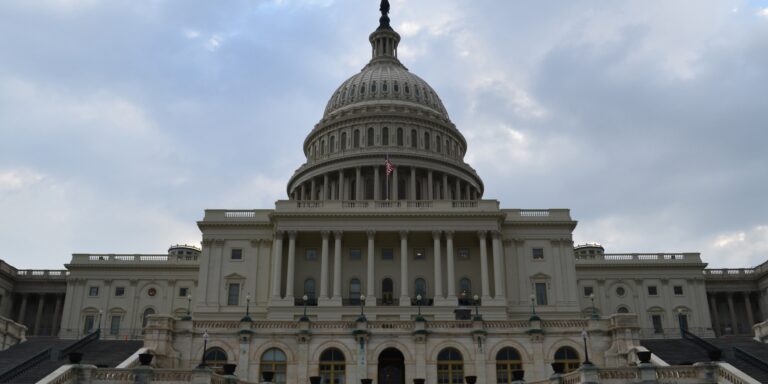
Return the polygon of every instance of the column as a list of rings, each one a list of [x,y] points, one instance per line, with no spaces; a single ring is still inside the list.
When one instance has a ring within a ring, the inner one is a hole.
[[[61,310],[62,308],[62,300],[63,296],[61,294],[57,294],[56,299],[54,312],[54,316],[52,324],[52,328],[51,335],[54,336],[58,335],[58,332],[60,327],[62,316]]]
[[[295,255],[296,231],[290,231],[289,234],[288,261],[287,265],[286,284],[286,294],[285,299],[293,304],[294,296],[294,283],[295,261]]]
[[[24,324],[25,317],[28,298],[28,294],[21,294],[21,303],[19,311],[19,314],[17,318],[17,322],[21,324]]]
[[[505,295],[503,287],[504,278],[502,262],[501,233],[495,230],[492,234],[492,248],[493,256],[494,278],[494,299],[505,299]]]
[[[328,274],[329,270],[328,266],[329,260],[329,241],[330,231],[321,231],[322,240],[321,259],[320,293],[319,298],[322,299],[328,299],[328,286],[329,276]]]
[[[443,178],[442,176],[443,181],[442,196],[442,200],[449,200],[449,196],[448,175],[445,173],[443,173]]]
[[[442,269],[441,238],[442,233],[438,230],[432,232],[433,236],[434,267],[434,297],[435,301],[443,298],[442,281]]]
[[[339,174],[338,189],[337,187],[338,193],[338,200],[342,201],[343,200],[345,199],[344,176],[344,172],[343,170],[339,170]]]
[[[358,201],[363,199],[363,185],[362,180],[361,167],[357,166],[356,169],[355,189],[354,194],[355,192],[355,200],[359,200]]]
[[[400,306],[411,306],[408,287],[408,263],[409,259],[408,252],[408,231],[400,231],[400,240],[401,245],[400,254],[401,274],[400,278],[401,282],[400,297]]]
[[[341,249],[342,231],[334,231],[334,269],[333,300],[336,301],[341,302],[341,294],[342,278],[341,274],[342,270],[341,265]]]
[[[752,306],[752,304],[749,292],[743,292],[744,299],[746,310],[748,322],[748,331],[751,332],[753,324],[754,325],[755,324],[753,311]]]
[[[416,186],[416,169],[415,167],[411,167],[410,172],[410,190],[411,188],[410,199],[413,200],[418,200],[418,196],[415,194],[417,193]]]
[[[490,293],[489,276],[487,254],[487,247],[486,243],[487,231],[478,231],[478,235],[480,248],[481,265],[481,269],[482,297],[483,303],[490,299]]]
[[[727,294],[727,300],[730,314],[731,322],[732,334],[736,334],[738,331],[737,320],[734,307],[733,297],[733,293],[729,292]]]
[[[374,171],[374,200],[382,200],[381,196],[380,177],[379,166],[375,166],[373,167]]]
[[[456,305],[455,273],[454,262],[453,236],[454,232],[452,231],[445,231],[446,243],[447,275],[447,299],[452,300],[452,304]]]
[[[35,335],[39,335],[40,328],[40,324],[42,319],[42,315],[45,299],[45,294],[39,294],[38,297],[39,297],[37,309],[32,334]],[[106,293],[109,294],[109,292]]]
[[[399,198],[399,193],[398,172],[398,167],[395,167],[392,174],[392,179],[391,181],[392,185],[393,193],[391,197],[390,196],[391,200],[397,201]]]
[[[312,178],[311,181],[311,189],[310,187],[311,195],[309,199],[310,200],[316,200],[317,198],[316,182],[315,178]]]
[[[432,170],[428,170],[428,183],[427,181],[428,187],[427,185],[428,196],[427,200],[433,200],[434,198],[433,189],[434,185],[433,180],[433,172]]]
[[[457,177],[455,181],[455,189],[454,200],[461,200],[461,182],[459,178]]]
[[[325,200],[330,200],[330,198],[329,177],[327,173],[325,173],[323,179],[323,194],[322,199]]]
[[[281,298],[281,285],[282,263],[282,254],[283,232],[278,230],[275,234],[275,238],[273,242],[273,259],[272,282],[271,292],[272,300],[276,300]]]
[[[376,304],[374,267],[375,255],[374,241],[375,239],[375,231],[369,230],[367,232],[368,240],[367,263],[367,272],[366,285],[367,289],[366,296],[366,305],[374,305]]]
[[[716,294],[712,293],[709,297],[710,307],[710,311],[715,332],[715,336],[722,336],[722,330],[720,326],[719,315],[717,305]]]
[[[465,185],[465,200],[471,200],[470,184],[468,181]]]
[[[302,183],[300,189],[300,193],[301,197],[300,200],[305,201],[303,200],[307,200],[306,195],[306,184],[304,183]]]

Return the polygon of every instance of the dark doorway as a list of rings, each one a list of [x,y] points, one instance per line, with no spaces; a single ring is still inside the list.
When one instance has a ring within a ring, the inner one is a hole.
[[[378,364],[378,384],[405,384],[405,372],[404,357],[402,353],[395,348],[387,348],[379,355]]]
[[[394,305],[393,285],[393,281],[389,278],[385,278],[382,282],[382,305]]]

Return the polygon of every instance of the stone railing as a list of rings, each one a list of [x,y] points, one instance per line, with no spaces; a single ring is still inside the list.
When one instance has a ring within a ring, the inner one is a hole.
[[[27,327],[21,324],[15,322],[7,318],[0,316],[0,351],[22,342],[26,341],[26,335]]]
[[[610,384],[643,383],[663,383],[696,384],[714,382],[728,384],[759,384],[759,382],[746,375],[741,371],[727,363],[716,362],[718,363],[698,363],[693,365],[677,366],[656,366],[652,364],[641,364],[637,366],[618,368],[601,368],[593,366],[583,366],[576,371],[560,375],[555,374],[548,379],[530,382],[530,384],[548,384],[553,383],[574,384],[589,383]],[[711,381],[712,377],[716,381]]]
[[[67,276],[69,275],[69,271],[65,270],[20,270],[1,260],[0,261],[0,272],[3,272],[11,276],[16,279],[23,280],[58,280],[65,281]]]
[[[281,200],[276,203],[276,209],[278,213],[287,212],[338,212],[342,211],[363,212],[375,212],[410,211],[437,211],[462,212],[466,211],[473,212],[482,212],[486,211],[495,212],[499,211],[499,202],[495,200],[459,200],[455,201],[449,200],[387,200],[383,201],[379,200],[342,201],[334,200],[309,201],[289,200]],[[206,211],[206,220],[209,216],[209,211]]]
[[[755,340],[761,342],[768,343],[768,320],[757,324],[753,325],[754,336]]]
[[[85,265],[101,264],[120,265],[143,264],[166,264],[189,265],[198,265],[198,255],[140,254],[73,254],[70,264]]]
[[[208,369],[160,369],[143,366],[125,369],[121,368],[98,368],[92,365],[64,365],[38,382],[44,384],[69,384],[80,383],[84,384],[133,383],[180,384],[194,383],[199,384],[248,384],[234,376],[221,376]]]
[[[631,253],[627,254],[608,254],[586,255],[576,255],[576,261],[578,265],[602,264],[614,264],[619,265],[627,263],[646,263],[650,264],[655,263],[702,263],[699,253],[658,253],[654,254],[640,253]]]

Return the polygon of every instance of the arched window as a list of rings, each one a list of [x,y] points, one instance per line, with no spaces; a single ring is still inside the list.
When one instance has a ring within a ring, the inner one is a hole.
[[[335,151],[335,136],[330,136],[330,141],[329,152],[332,153]]]
[[[513,376],[512,372],[518,370],[522,370],[522,361],[519,352],[515,349],[510,347],[506,347],[497,353],[496,358],[496,371],[497,383],[513,383]]]
[[[154,309],[152,308],[148,308],[144,310],[142,320],[142,327],[146,327],[148,322],[148,318],[150,315],[154,315],[156,313]]]
[[[418,145],[417,131],[414,129],[415,130],[411,130],[411,147],[416,148]]]
[[[360,146],[360,130],[358,129],[354,131],[353,138],[353,148],[359,148]]]
[[[331,348],[326,350],[321,354],[320,359],[319,372],[322,379],[322,383],[337,384],[345,384],[345,358],[342,352],[335,348]]]
[[[414,297],[421,295],[425,300],[427,297],[427,284],[424,278],[417,278],[415,281],[414,285],[415,291]]]
[[[279,349],[273,348],[268,350],[262,355],[260,367],[260,373],[259,377],[262,377],[261,373],[266,372],[273,372],[274,374],[273,383],[278,384],[286,384],[287,360],[285,353]]]
[[[424,146],[426,150],[429,150],[430,148],[430,136],[428,132],[425,132],[424,135]]]
[[[228,360],[226,352],[222,349],[217,347],[213,347],[208,349],[205,353],[205,361],[208,366],[213,369],[216,370],[220,369]]]
[[[451,155],[452,153],[450,144],[449,140],[446,139],[445,142],[445,150],[447,154]]]
[[[316,284],[314,279],[310,278],[305,280],[304,285],[304,295],[308,296],[309,301],[315,299],[316,295]]]
[[[396,138],[398,147],[399,146],[403,146],[404,144],[403,130],[402,128],[398,128],[397,131],[397,138]]]
[[[389,145],[389,131],[387,127],[383,127],[385,128],[382,128],[382,145],[386,146]]]
[[[630,313],[629,309],[627,307],[623,306],[622,306],[617,309],[617,313],[623,314]]]
[[[325,142],[324,138],[321,142],[320,147],[321,155],[325,155],[326,149]]]
[[[463,364],[463,358],[459,351],[453,348],[445,348],[438,354],[437,369],[437,383],[444,384],[460,384],[464,383]]]
[[[340,143],[341,147],[341,151],[346,150],[347,146],[347,136],[346,132],[345,132],[341,134],[341,139]]]
[[[442,153],[441,139],[439,135],[437,135],[436,138],[436,152],[440,153],[441,151]]]
[[[578,354],[573,348],[569,347],[561,347],[555,352],[554,361],[556,363],[564,363],[564,372],[567,373],[575,370],[580,367],[580,359]]]
[[[368,128],[367,133],[367,146],[373,146],[374,144],[374,129],[372,128]]]
[[[359,302],[361,295],[361,283],[359,279],[355,278],[354,278],[350,280],[349,291],[349,296],[350,300],[355,302],[359,304]]]

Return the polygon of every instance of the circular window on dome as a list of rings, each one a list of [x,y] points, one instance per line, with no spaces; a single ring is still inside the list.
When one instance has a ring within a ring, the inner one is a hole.
[[[626,293],[625,288],[621,286],[620,286],[616,288],[616,291],[615,291],[618,296],[623,297]]]

